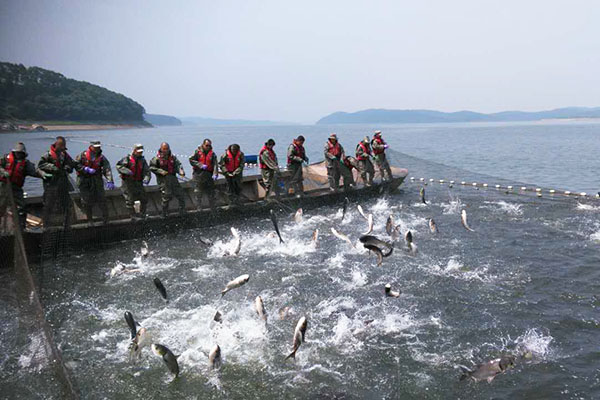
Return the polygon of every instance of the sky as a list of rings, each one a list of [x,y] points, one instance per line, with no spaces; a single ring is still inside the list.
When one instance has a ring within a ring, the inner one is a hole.
[[[334,111],[351,112],[369,108],[459,110],[490,112],[509,110],[533,111],[568,106],[600,106],[600,2],[591,0],[514,0],[312,1],[262,1],[45,0],[0,0],[0,60],[45,68],[125,94],[142,104],[148,112],[182,116],[253,119],[311,123]]]

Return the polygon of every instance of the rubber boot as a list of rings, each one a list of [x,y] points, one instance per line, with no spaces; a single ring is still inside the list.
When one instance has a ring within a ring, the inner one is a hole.
[[[87,206],[85,209],[85,213],[87,218],[87,223],[88,227],[94,226],[93,225],[93,211],[91,206]]]
[[[185,203],[184,201],[180,201],[179,206],[179,215],[181,216],[185,215],[186,212]]]
[[[102,221],[104,225],[108,224],[109,220],[109,216],[108,207],[106,203],[104,203],[100,205],[100,206],[102,213]]]
[[[162,217],[165,218],[167,217],[168,213],[168,205],[163,205],[162,208]]]

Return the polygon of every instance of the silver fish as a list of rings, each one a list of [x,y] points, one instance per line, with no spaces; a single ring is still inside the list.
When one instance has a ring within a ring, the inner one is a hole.
[[[151,338],[146,328],[142,327],[138,331],[135,338],[131,342],[129,347],[130,353],[130,361],[135,362],[140,358],[142,349],[146,346],[151,342]]]
[[[303,212],[302,208],[299,208],[294,215],[294,221],[297,223],[301,223],[303,218]]]
[[[361,216],[367,220],[368,218],[366,214],[364,212],[360,204],[359,206],[358,204],[357,208]]]
[[[156,355],[161,356],[163,360],[167,366],[170,372],[174,374],[177,377],[179,373],[179,366],[177,360],[177,356],[174,355],[170,349],[163,345],[159,344],[152,344],[152,350]]]
[[[221,350],[218,344],[215,344],[215,345],[211,350],[208,358],[209,368],[213,370],[217,369],[217,370],[221,368],[222,365]]]
[[[262,320],[266,322],[267,320],[267,315],[265,310],[263,301],[261,296],[257,296],[254,303],[255,309],[258,315]]]
[[[470,369],[464,366],[460,366],[464,374],[459,378],[462,380],[469,378],[477,382],[485,380],[490,384],[497,375],[505,372],[509,369],[514,366],[515,357],[511,355],[507,355],[500,358],[489,361],[489,362],[477,365],[474,369]]]
[[[233,238],[236,239],[235,246],[233,250],[228,251],[227,255],[233,256],[237,256],[239,254],[241,247],[241,238],[238,230],[232,227],[230,228]]]
[[[389,243],[379,239],[375,236],[369,235],[364,235],[359,238],[359,240],[363,245],[370,245],[375,246],[381,249],[385,247],[386,248],[390,249],[390,250],[387,254],[383,254],[383,258],[390,256],[392,253],[394,247],[393,243]]]
[[[386,284],[385,287],[385,292],[386,296],[390,297],[394,297],[396,298],[400,297],[400,292],[398,291],[393,291],[390,284]]]
[[[469,231],[473,232],[474,230],[469,227],[467,219],[467,215],[466,210],[463,209],[461,213],[461,222],[464,228]]]
[[[372,213],[367,216],[367,231],[363,233],[363,235],[367,235],[370,234],[373,230],[373,228],[374,222]]]
[[[300,346],[305,340],[305,334],[307,327],[307,320],[305,316],[302,316],[299,320],[297,324],[294,332],[293,341],[293,349],[291,353],[285,359],[291,358],[295,358],[296,353]]]
[[[425,189],[423,186],[420,190],[420,197],[421,201],[423,204],[427,204],[426,200],[425,199]]]
[[[395,226],[393,215],[390,215],[387,220],[386,223],[386,231],[391,237],[393,234],[393,233]]]
[[[248,282],[249,278],[249,274],[244,274],[227,283],[227,284],[225,288],[221,293],[223,297],[228,291],[229,291],[239,287],[243,285]]]
[[[347,235],[337,231],[336,229],[332,227],[331,230],[332,234],[342,240],[346,241],[350,246],[354,247],[354,246],[352,242]]]
[[[418,250],[416,245],[413,242],[413,238],[412,233],[410,230],[406,232],[405,236],[405,240],[407,244],[408,250],[411,255],[416,255]]]
[[[315,248],[318,247],[319,229],[315,229],[313,232],[311,241],[313,245]]]
[[[382,250],[378,247],[374,245],[370,244],[364,244],[363,246],[367,249],[371,251],[376,255],[377,259],[377,266],[381,266],[383,261],[383,255]]]
[[[271,208],[270,213],[270,218],[273,224],[275,232],[276,232],[279,238],[280,242],[280,243],[284,243],[284,242],[280,233],[276,216],[273,210]]]
[[[434,234],[438,233],[438,229],[436,224],[433,218],[430,218],[429,221],[429,227],[432,234]]]
[[[143,240],[142,245],[140,252],[142,258],[145,258],[150,254],[147,242]]]

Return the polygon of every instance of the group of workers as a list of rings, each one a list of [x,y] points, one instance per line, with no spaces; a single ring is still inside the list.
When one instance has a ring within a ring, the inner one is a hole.
[[[92,141],[88,148],[73,158],[67,153],[66,139],[60,135],[39,160],[37,167],[27,159],[27,153],[24,143],[17,143],[11,152],[0,158],[0,185],[10,185],[21,225],[25,225],[27,213],[24,198],[23,187],[26,175],[43,179],[44,224],[49,226],[52,216],[61,216],[67,224],[71,206],[69,192],[73,189],[70,174],[75,170],[82,208],[90,225],[93,220],[93,208],[96,204],[101,210],[103,223],[108,223],[109,216],[104,189],[115,190],[114,180],[109,160],[102,154],[102,147],[100,141]],[[132,219],[145,218],[148,201],[144,186],[149,184],[152,172],[156,175],[161,194],[163,217],[167,216],[170,201],[174,198],[178,201],[180,215],[185,213],[184,193],[177,176],[186,177],[181,163],[171,151],[168,143],[163,142],[149,164],[144,157],[144,145],[138,144],[134,145],[132,152],[116,163],[116,168],[121,177],[123,194],[126,206]],[[344,189],[349,189],[355,185],[351,169],[357,169],[365,185],[372,186],[374,171],[373,161],[380,170],[383,181],[391,179],[392,173],[384,153],[388,146],[382,138],[380,131],[376,131],[372,140],[366,137],[356,146],[355,157],[347,156],[336,135],[332,133],[325,144],[324,151],[330,188],[337,191],[342,177]],[[198,209],[202,207],[203,196],[207,196],[209,207],[215,208],[215,183],[220,171],[227,181],[229,202],[239,204],[242,187],[242,175],[245,163],[245,157],[238,144],[229,145],[218,161],[210,139],[205,139],[189,158],[192,170]],[[309,163],[304,147],[305,138],[301,135],[292,140],[287,152],[287,168],[290,172],[286,190],[298,196],[303,195],[303,163]],[[258,163],[261,171],[262,183],[268,198],[274,191],[277,196],[280,189],[276,181],[280,169],[274,149],[275,141],[269,138],[258,154]],[[139,201],[139,210],[134,206]]]

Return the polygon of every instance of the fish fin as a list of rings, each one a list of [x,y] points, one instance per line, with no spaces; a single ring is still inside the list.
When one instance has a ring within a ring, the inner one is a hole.
[[[290,358],[296,359],[295,358],[295,357],[297,349],[296,349],[292,351],[293,352],[289,354],[285,359],[286,360]]]
[[[489,377],[486,379],[488,383],[491,383],[493,380],[495,376],[490,376],[492,377]]]

